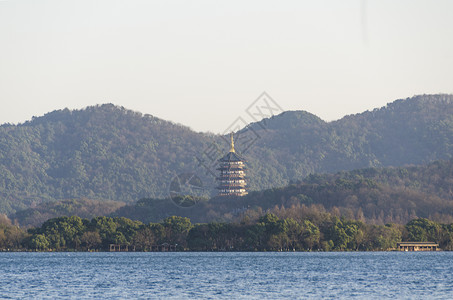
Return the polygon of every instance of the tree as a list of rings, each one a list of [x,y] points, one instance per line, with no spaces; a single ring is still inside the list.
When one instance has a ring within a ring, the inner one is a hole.
[[[194,251],[203,251],[212,250],[214,247],[214,243],[210,238],[212,235],[208,224],[198,224],[193,227],[190,230],[187,237],[187,244],[188,248]]]
[[[2,249],[6,248],[6,242],[7,240],[4,230],[5,229],[0,227],[0,249]]]
[[[264,238],[266,245],[269,249],[276,250],[281,250],[286,246],[287,238],[285,232],[285,221],[281,220],[274,214],[267,213],[257,221],[264,225],[265,230],[265,234]]]
[[[389,224],[385,226],[374,227],[374,236],[371,238],[374,242],[373,248],[380,250],[386,250],[396,248],[397,243],[401,241],[402,237],[402,233],[396,225]]]
[[[96,217],[91,220],[88,226],[89,230],[98,232],[101,238],[102,242],[102,248],[107,250],[110,244],[116,244],[116,230],[118,225],[113,218],[103,217]]]
[[[186,246],[186,238],[192,226],[189,218],[183,217],[172,216],[165,219],[162,224],[165,229],[167,243],[175,245],[176,244],[183,248]]]
[[[299,223],[290,217],[289,219],[285,219],[285,223],[286,233],[288,240],[288,245],[293,251],[297,249],[298,250],[302,247],[300,241],[300,237],[302,234],[302,229]]]
[[[257,223],[257,224],[246,226],[245,233],[245,240],[244,242],[245,248],[244,250],[258,251],[266,249],[265,248],[265,242],[266,228],[264,224],[265,223]]]
[[[132,241],[134,236],[139,229],[139,228],[144,224],[139,221],[133,221],[129,219],[122,217],[118,218],[114,218],[114,221],[117,225],[116,232],[117,230],[117,242],[115,243],[124,244],[128,243]],[[122,234],[124,237],[124,241],[120,243],[118,242],[121,238],[118,237],[118,232]]]
[[[132,241],[132,245],[133,245],[138,249],[144,251],[148,251],[152,250],[152,246],[155,245],[156,239],[155,235],[153,231],[149,225],[142,225],[138,231],[135,234]]]
[[[300,239],[304,249],[311,250],[318,245],[320,238],[320,231],[318,227],[314,224],[308,220],[303,220],[301,224],[300,235]]]
[[[6,247],[12,249],[20,249],[23,245],[24,241],[27,237],[27,236],[24,231],[22,231],[19,227],[15,226],[7,226],[5,229],[6,243]]]
[[[50,247],[58,250],[70,248],[71,249],[75,249],[79,247],[80,241],[80,237],[86,229],[85,223],[88,223],[88,220],[84,220],[79,217],[75,216],[69,217],[62,217],[51,219],[43,223],[41,227],[38,231],[38,233],[44,234],[48,239],[50,243]]]
[[[45,250],[49,249],[50,243],[46,236],[42,234],[38,234],[31,239],[31,241],[30,245],[33,249],[42,251]]]
[[[88,231],[83,233],[80,239],[81,243],[81,245],[85,247],[86,250],[95,250],[101,245],[102,241],[100,236],[98,232],[94,231]]]
[[[423,218],[419,218],[413,220],[406,224],[406,228],[408,232],[408,238],[410,241],[425,242],[439,242],[441,238],[441,227],[436,223],[427,219]]]

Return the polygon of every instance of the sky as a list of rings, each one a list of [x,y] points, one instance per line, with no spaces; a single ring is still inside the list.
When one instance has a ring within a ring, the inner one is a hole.
[[[85,0],[71,1],[6,1],[0,2],[0,123],[20,123],[54,110],[63,108],[78,109],[97,104],[111,103],[188,126],[197,131],[221,133],[239,118],[247,123],[257,119],[248,110],[265,91],[281,110],[306,110],[328,121],[383,106],[392,101],[420,94],[453,93],[453,0],[391,0],[235,1],[187,1]]]

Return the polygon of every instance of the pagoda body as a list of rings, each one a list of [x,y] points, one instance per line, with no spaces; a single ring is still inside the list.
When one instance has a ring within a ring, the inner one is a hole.
[[[231,134],[231,147],[229,153],[227,154],[219,160],[219,165],[220,176],[216,179],[219,183],[217,188],[219,191],[219,196],[243,196],[247,194],[246,188],[245,173],[245,166],[244,161],[235,151],[234,147],[233,134]]]

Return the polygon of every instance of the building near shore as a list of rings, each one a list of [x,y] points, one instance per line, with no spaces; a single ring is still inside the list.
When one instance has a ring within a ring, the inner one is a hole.
[[[399,242],[401,243],[397,243],[397,250],[402,251],[438,251],[440,246],[436,243],[430,242]]]

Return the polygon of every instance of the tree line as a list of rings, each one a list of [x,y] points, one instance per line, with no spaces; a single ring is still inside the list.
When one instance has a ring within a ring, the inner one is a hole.
[[[144,223],[121,217],[97,217],[90,220],[75,216],[54,218],[46,221],[40,227],[25,229],[15,226],[3,215],[0,219],[0,250],[9,251],[108,251],[111,244],[122,245],[138,251],[152,251],[154,246],[166,244],[171,245],[178,251],[376,251],[395,249],[397,241],[424,241],[437,242],[443,250],[453,250],[453,224],[442,224],[423,218],[417,218],[404,225],[395,224],[377,225],[367,224],[361,221],[340,217],[327,213],[302,219],[294,218],[280,218],[269,212],[255,219],[246,217],[239,223],[219,223],[215,222],[193,224],[187,217],[171,216],[158,223]]]

